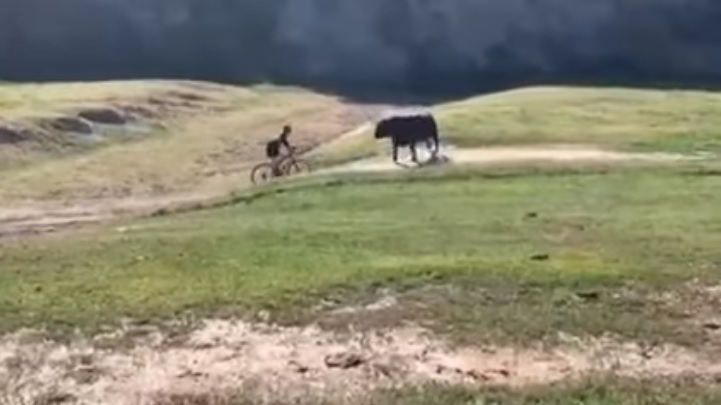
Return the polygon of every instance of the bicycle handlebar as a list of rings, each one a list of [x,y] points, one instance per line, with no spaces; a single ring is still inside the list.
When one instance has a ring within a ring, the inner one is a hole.
[[[309,151],[313,149],[312,147],[303,147],[303,148],[296,146],[291,146],[290,150],[289,151],[289,155],[302,154]]]

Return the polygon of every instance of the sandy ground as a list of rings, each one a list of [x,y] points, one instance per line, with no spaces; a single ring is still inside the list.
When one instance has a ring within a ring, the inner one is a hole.
[[[208,319],[203,327],[180,339],[166,335],[151,328],[121,331],[65,345],[30,337],[28,333],[19,333],[0,339],[0,393],[0,403],[17,404],[28,403],[37,398],[54,398],[82,404],[127,405],[147,404],[164,395],[198,394],[228,391],[251,387],[257,393],[286,399],[308,396],[360,396],[374,389],[431,382],[458,384],[497,384],[513,386],[550,383],[601,373],[637,377],[696,375],[721,375],[721,364],[708,356],[672,346],[660,346],[650,349],[611,340],[578,340],[567,337],[564,346],[556,349],[499,347],[452,347],[423,329],[412,327],[350,335],[338,335],[315,327],[287,328]],[[115,341],[123,335],[133,335],[134,348],[125,349],[102,343]]]

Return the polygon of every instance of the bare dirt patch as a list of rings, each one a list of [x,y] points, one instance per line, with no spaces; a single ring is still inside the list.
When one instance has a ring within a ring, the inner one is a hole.
[[[160,96],[155,96],[151,97],[146,100],[148,104],[158,108],[166,113],[171,115],[176,114],[182,114],[187,113],[188,110],[200,110],[205,106],[204,102],[208,102],[209,99],[190,93],[171,93]]]
[[[124,114],[115,109],[109,108],[89,108],[78,112],[78,116],[81,118],[94,123],[112,125],[123,125],[128,121]]]
[[[188,101],[195,102],[209,101],[212,99],[201,94],[179,91],[172,91],[168,92],[168,96]]]
[[[5,123],[0,122],[0,144],[15,144],[26,140],[31,137],[30,131],[26,129],[13,124]]]
[[[635,377],[669,377],[685,375],[711,376],[721,374],[721,365],[709,356],[673,346],[659,346],[652,353],[634,343],[623,343],[608,339],[580,340],[567,337],[562,347],[522,349],[510,347],[453,347],[422,329],[410,326],[355,334],[335,334],[315,327],[287,328],[228,321],[211,320],[181,340],[145,326],[142,331],[127,330],[67,344],[62,344],[41,340],[26,332],[4,337],[0,341],[0,392],[5,393],[6,399],[30,401],[52,395],[63,395],[87,404],[147,404],[160,396],[189,395],[229,391],[249,386],[285,399],[309,395],[362,395],[370,390],[433,382],[463,385],[496,384],[514,386],[545,384],[585,377],[595,373]],[[121,335],[133,335],[135,346],[128,348],[101,345],[101,341],[117,339]]]
[[[142,105],[130,104],[116,104],[115,107],[122,111],[126,114],[135,119],[153,119],[158,118],[158,114],[152,109],[148,107]]]
[[[61,205],[52,202],[45,204],[28,202],[24,208],[6,208],[0,209],[0,238],[19,238],[29,236],[75,230],[80,227],[124,217],[144,217],[191,209],[205,205],[210,205],[222,201],[229,190],[213,191],[206,190],[202,192],[176,193],[160,196],[131,197],[123,198],[104,198],[88,199],[84,201],[76,201]],[[119,228],[118,232],[124,232],[124,228]]]
[[[44,118],[40,120],[41,126],[49,130],[83,134],[93,134],[93,125],[83,118],[68,116],[60,116],[53,118]]]

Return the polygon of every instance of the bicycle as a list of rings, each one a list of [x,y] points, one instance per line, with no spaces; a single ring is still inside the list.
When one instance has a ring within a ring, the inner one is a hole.
[[[278,161],[277,165],[281,175],[275,177],[272,162],[264,162],[257,165],[251,170],[251,180],[254,185],[269,181],[277,177],[289,176],[305,172],[307,173],[311,171],[311,167],[308,161],[300,158],[296,157],[296,148],[293,148],[290,153],[284,156]]]

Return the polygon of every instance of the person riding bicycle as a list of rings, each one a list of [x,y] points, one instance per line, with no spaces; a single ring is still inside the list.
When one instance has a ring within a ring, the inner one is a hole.
[[[281,146],[285,147],[287,154],[293,153],[294,148],[289,144],[288,139],[292,132],[292,127],[289,125],[285,125],[280,135],[266,144],[266,156],[271,160],[271,164],[273,168],[273,176],[277,177],[283,174],[278,166],[281,160],[284,156],[280,153]]]

